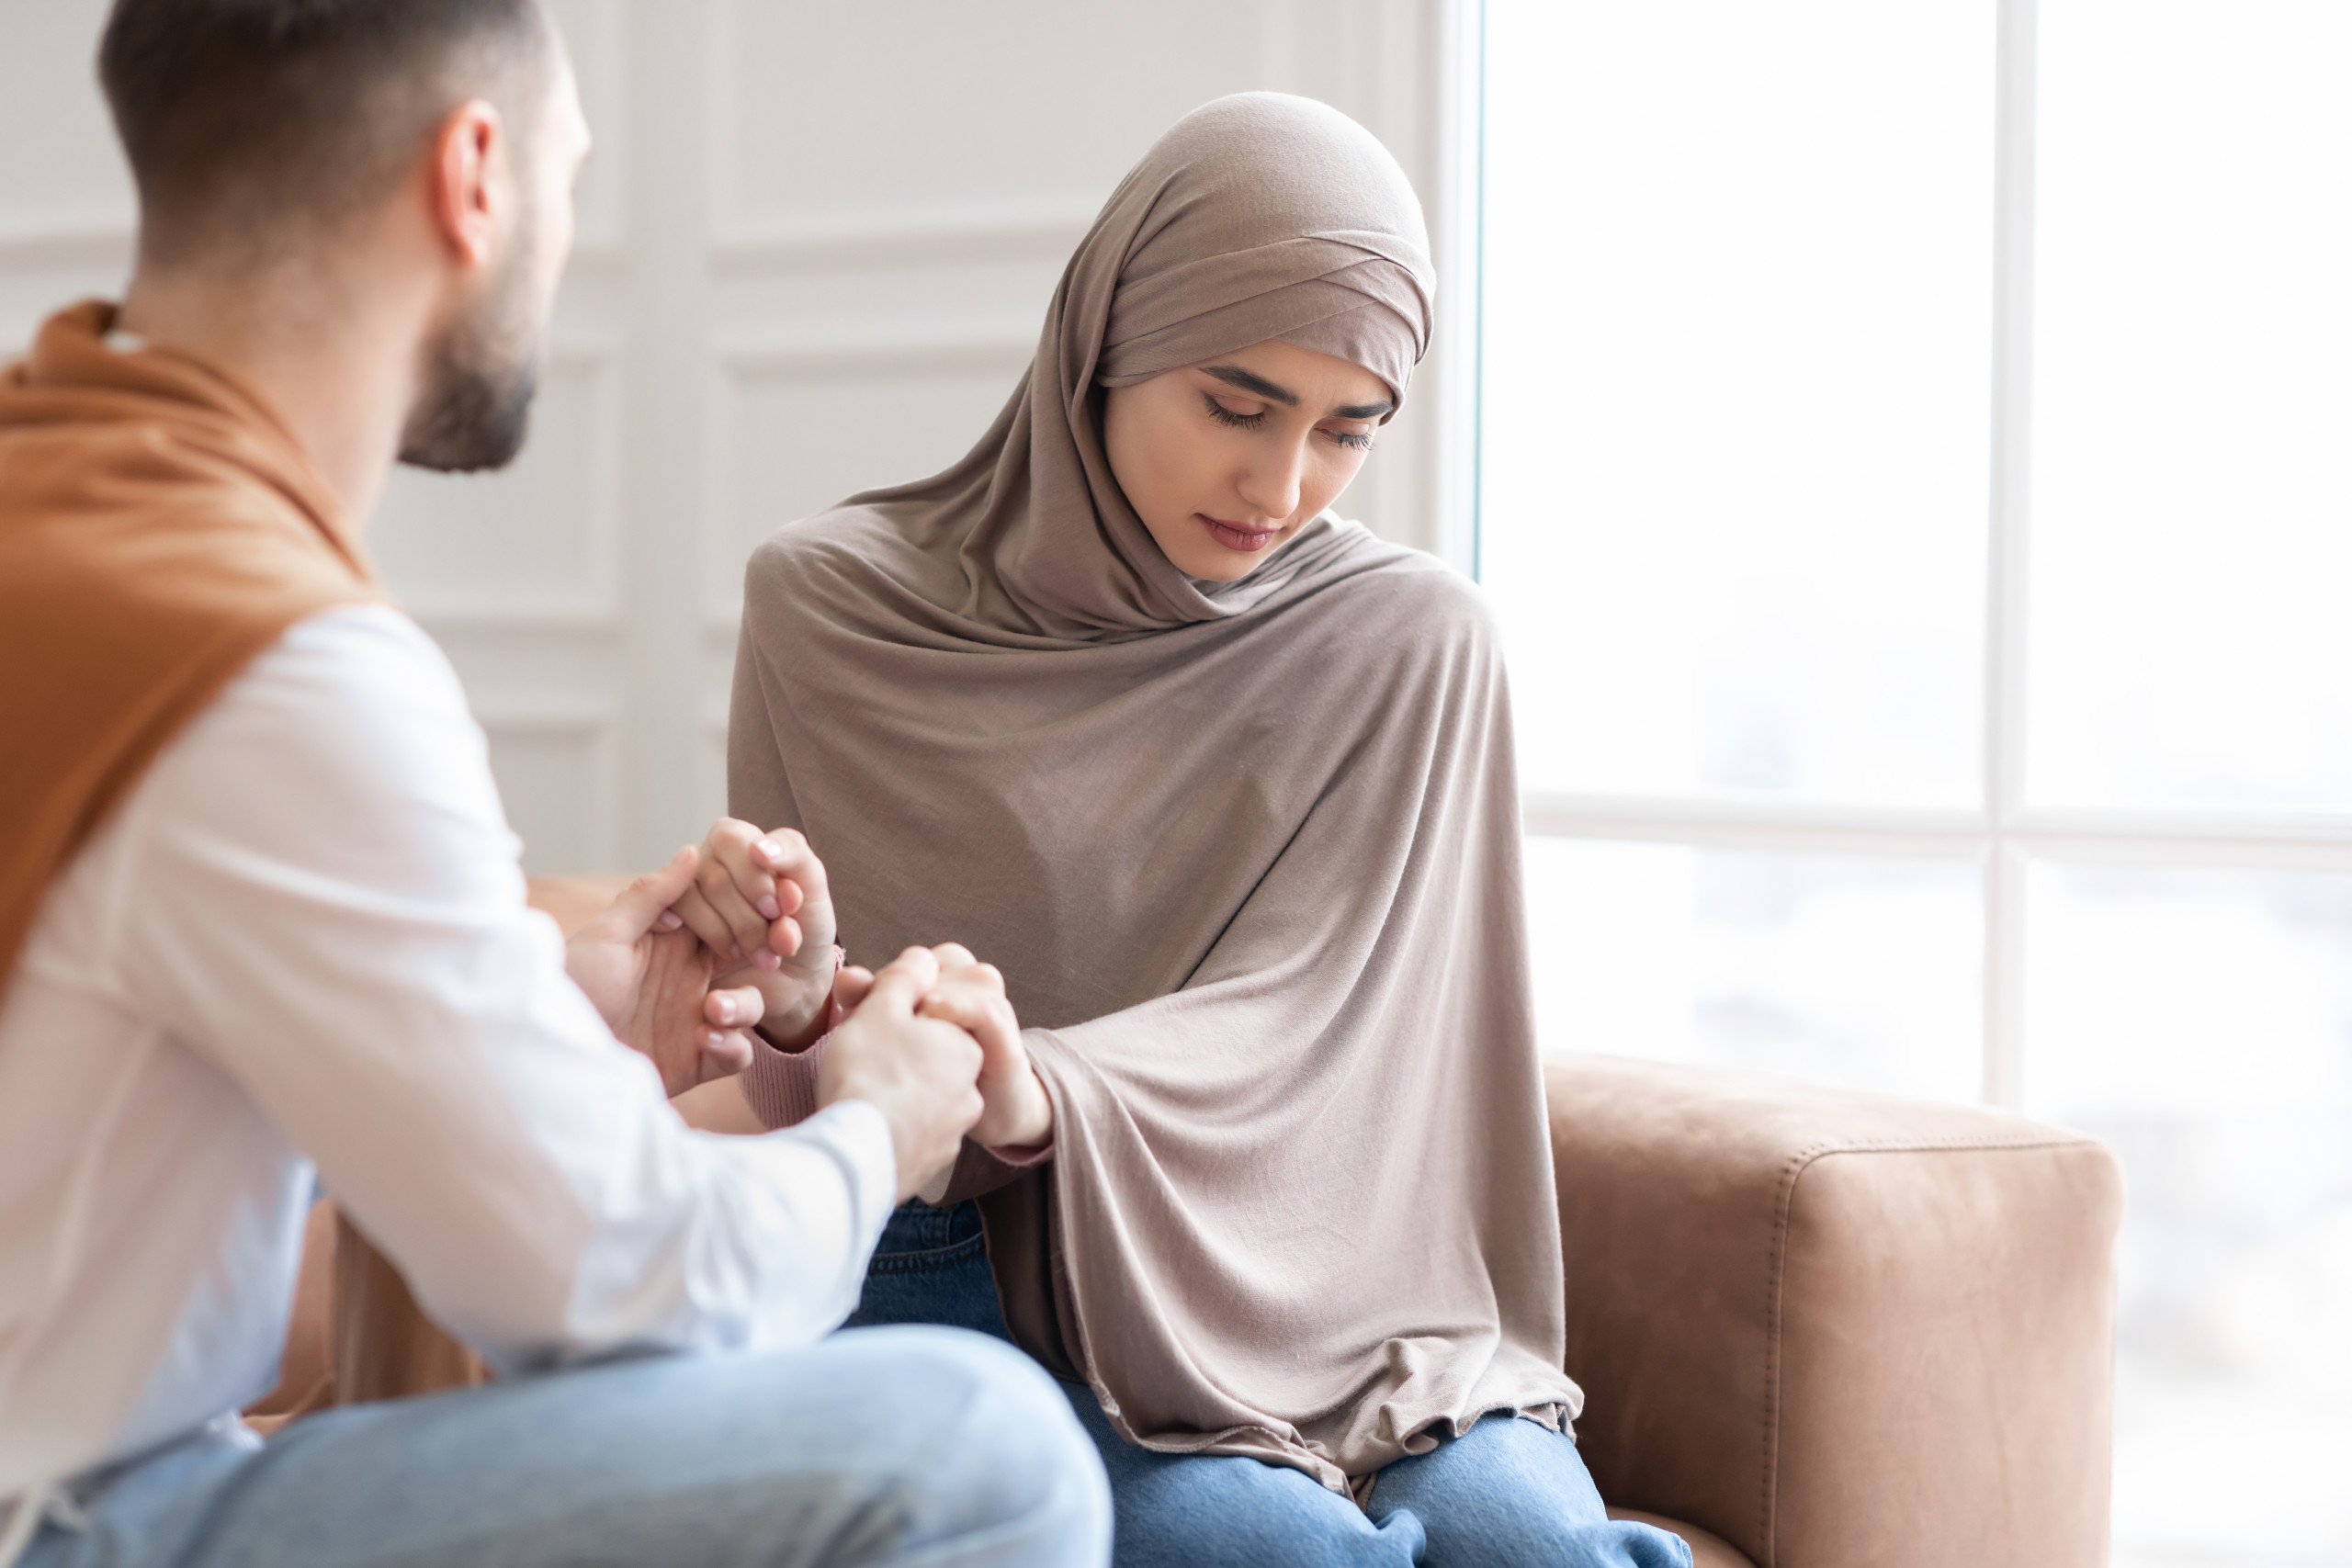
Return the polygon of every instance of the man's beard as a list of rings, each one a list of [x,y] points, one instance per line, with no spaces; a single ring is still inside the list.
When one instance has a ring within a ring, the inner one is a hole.
[[[529,245],[517,243],[503,271],[424,351],[424,381],[403,428],[399,461],[436,472],[467,472],[501,468],[511,463],[526,443],[540,355],[535,301],[528,298]]]

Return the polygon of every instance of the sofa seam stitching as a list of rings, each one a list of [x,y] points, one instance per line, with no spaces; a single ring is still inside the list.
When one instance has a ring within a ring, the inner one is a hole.
[[[2054,1138],[2022,1135],[2011,1138],[1934,1140],[1875,1139],[1825,1139],[1801,1148],[1786,1159],[1776,1196],[1772,1242],[1768,1261],[1766,1361],[1759,1534],[1766,1556],[1762,1568],[1778,1568],[1776,1495],[1785,1276],[1788,1239],[1796,1187],[1804,1173],[1821,1159],[1838,1154],[1866,1153],[2026,1152],[2052,1149],[2100,1150],[2106,1146],[2097,1139],[2077,1135]]]
[[[1768,1266],[1768,1323],[1760,1534],[1765,1554],[1763,1568],[1777,1568],[1778,1558],[1776,1498],[1782,1365],[1781,1346],[1787,1244],[1796,1185],[1806,1168],[1825,1156],[1848,1150],[1854,1146],[1826,1139],[1794,1152],[1786,1162],[1776,1196],[1772,1243]]]
[[[2084,1137],[2002,1140],[1954,1139],[1951,1140],[1875,1139],[1845,1139],[1825,1140],[1802,1151],[1800,1156],[1809,1160],[1826,1154],[1849,1152],[1862,1153],[1893,1152],[2028,1152],[2053,1149],[2099,1150],[2107,1146],[2098,1140]]]

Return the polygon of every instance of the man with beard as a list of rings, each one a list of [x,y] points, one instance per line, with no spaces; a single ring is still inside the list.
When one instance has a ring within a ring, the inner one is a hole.
[[[885,1216],[956,1149],[979,1109],[972,1037],[917,1008],[970,958],[955,948],[903,954],[831,1037],[819,1115],[793,1132],[729,1139],[686,1130],[640,1050],[666,1063],[673,1089],[738,1059],[758,992],[706,993],[708,960],[665,911],[694,874],[692,852],[640,882],[569,947],[532,912],[475,728],[450,669],[417,627],[384,604],[359,536],[391,465],[495,468],[520,446],[544,323],[571,238],[571,183],[588,146],[567,59],[537,0],[118,0],[99,69],[141,193],[141,244],[126,299],[63,310],[0,380],[0,1565],[507,1564],[1100,1562],[1108,1548],[1107,1500],[1095,1454],[1050,1382],[1011,1349],[954,1330],[881,1330],[823,1337],[850,1311]],[[434,1312],[501,1373],[490,1387],[306,1416],[263,1446],[233,1413],[274,1381],[309,1199],[321,1178]]]

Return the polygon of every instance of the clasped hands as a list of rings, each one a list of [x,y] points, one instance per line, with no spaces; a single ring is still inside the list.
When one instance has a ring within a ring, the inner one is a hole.
[[[839,963],[826,871],[799,833],[723,819],[704,841],[636,881],[569,942],[568,968],[618,1038],[652,1059],[670,1096],[740,1072],[752,1060],[752,1029],[779,1049],[797,1053],[824,1034],[837,1007],[846,1015],[829,1039],[817,1080],[820,1108],[850,1098],[871,1103],[890,1125],[902,1199],[942,1192],[965,1137],[999,1149],[1039,1145],[1051,1136],[1052,1104],[1030,1064],[1001,974],[958,944],[910,948],[877,972]]]

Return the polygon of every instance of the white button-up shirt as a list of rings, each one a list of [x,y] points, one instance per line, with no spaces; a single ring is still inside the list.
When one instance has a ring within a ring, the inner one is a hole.
[[[567,974],[555,924],[531,909],[477,728],[447,661],[412,621],[379,606],[312,616],[260,656],[164,751],[51,886],[0,1001],[0,1500],[141,1450],[236,1410],[275,1382],[314,1176],[402,1269],[425,1308],[504,1372],[637,1346],[721,1351],[812,1342],[847,1315],[896,1191],[890,1134],[874,1107],[846,1100],[790,1131],[735,1139],[688,1130],[667,1103],[651,1064],[616,1042]]]

